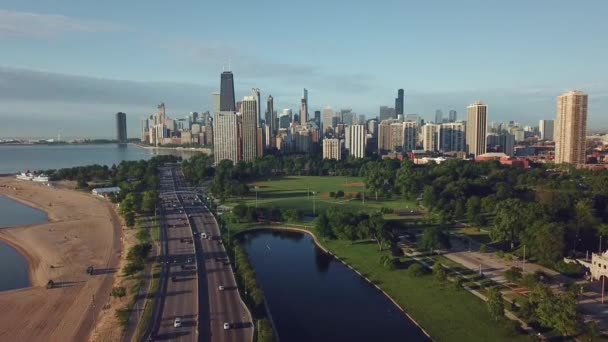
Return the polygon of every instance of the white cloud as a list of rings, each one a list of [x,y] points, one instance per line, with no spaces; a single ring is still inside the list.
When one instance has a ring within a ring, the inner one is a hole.
[[[13,11],[0,9],[0,38],[5,37],[24,37],[45,38],[58,36],[70,32],[111,32],[125,29],[124,26],[109,22],[94,20],[84,20],[60,15]]]

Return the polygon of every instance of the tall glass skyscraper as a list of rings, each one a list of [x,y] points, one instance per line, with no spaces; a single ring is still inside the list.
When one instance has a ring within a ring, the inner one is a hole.
[[[233,75],[231,71],[226,71],[221,74],[220,102],[220,111],[229,111],[234,112],[236,111],[235,100],[235,96]]]
[[[395,109],[396,115],[404,114],[404,90],[402,89],[398,89],[398,96],[395,100]]]

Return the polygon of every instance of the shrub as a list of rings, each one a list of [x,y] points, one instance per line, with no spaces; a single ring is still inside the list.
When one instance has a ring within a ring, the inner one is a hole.
[[[481,244],[480,249],[479,247],[479,252],[482,253],[486,253],[488,252],[488,248],[486,244]]]
[[[418,277],[423,275],[424,271],[422,266],[418,263],[413,263],[415,264],[410,265],[407,270],[409,276],[414,277]]]
[[[130,313],[130,311],[126,305],[125,307],[116,310],[115,314],[117,319],[122,327],[126,327],[129,321]]]
[[[522,278],[522,272],[521,268],[517,267],[512,267],[503,273],[506,280],[513,283],[513,282],[517,282],[518,280]]]
[[[445,270],[442,265],[438,262],[437,262],[433,265],[432,270],[435,277],[438,281],[442,282],[446,280],[446,274]]]
[[[555,266],[555,269],[559,272],[567,276],[573,277],[576,278],[582,277],[584,275],[585,271],[584,267],[579,264],[575,263],[567,263],[563,261],[559,261]]]

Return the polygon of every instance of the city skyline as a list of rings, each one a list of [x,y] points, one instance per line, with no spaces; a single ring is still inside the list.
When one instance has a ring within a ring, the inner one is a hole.
[[[179,6],[150,4],[146,17],[136,15],[136,5],[127,4],[118,11],[93,11],[88,4],[55,5],[4,1],[0,6],[0,39],[6,47],[0,71],[0,118],[7,123],[0,128],[0,136],[82,136],[82,130],[109,137],[113,135],[113,126],[108,118],[118,111],[127,113],[129,136],[137,134],[137,119],[154,113],[154,104],[163,101],[173,116],[213,109],[210,93],[220,91],[216,76],[226,67],[239,76],[239,86],[235,88],[235,98],[241,98],[257,87],[264,94],[273,94],[275,109],[290,108],[296,113],[300,108],[301,88],[309,89],[308,113],[329,106],[336,109],[348,108],[369,118],[377,116],[379,105],[394,107],[396,89],[404,89],[405,114],[415,113],[430,122],[436,109],[464,113],[468,104],[479,98],[490,105],[492,121],[513,121],[529,124],[555,117],[554,97],[570,89],[579,89],[590,95],[589,127],[608,128],[608,83],[603,78],[608,68],[603,62],[608,56],[608,50],[599,43],[608,26],[601,17],[608,5],[600,1],[587,2],[587,17],[584,23],[571,23],[567,6],[544,1],[524,4],[528,11],[520,11],[523,1],[500,5],[500,12],[491,6],[475,6],[474,1],[463,4],[393,4],[394,12],[373,4],[355,4],[347,10],[353,19],[363,19],[370,24],[345,30],[337,23],[321,29],[287,25],[279,32],[269,27],[251,27],[256,38],[245,40],[239,27],[227,28],[217,35],[203,28],[193,30],[187,23],[198,20],[197,15],[228,11],[227,5],[190,3]],[[297,4],[268,3],[253,9],[249,15],[272,16],[278,25],[302,18]],[[328,23],[339,6],[314,1],[307,5],[316,10],[315,18]],[[481,33],[471,22],[453,26],[452,19],[471,15],[491,24]],[[158,23],[168,9],[184,19],[161,27]],[[574,60],[582,61],[575,72],[554,72]],[[560,42],[575,36],[581,49],[573,49]],[[394,53],[378,56],[375,52],[394,45]],[[353,43],[357,39],[364,39],[369,46],[362,50]],[[221,18],[203,16],[211,27]],[[475,40],[484,47],[479,51],[469,48]],[[420,29],[430,18],[437,24]],[[387,16],[403,17],[403,21],[387,20]],[[110,0],[106,5],[110,9],[119,5]],[[321,48],[327,51],[321,59],[317,53]],[[511,21],[518,21],[518,28],[511,28]]]

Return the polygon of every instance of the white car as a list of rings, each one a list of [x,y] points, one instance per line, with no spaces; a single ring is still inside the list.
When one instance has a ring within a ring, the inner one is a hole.
[[[218,287],[219,291],[223,291],[225,289],[223,285],[219,285]]]
[[[226,321],[223,325],[223,329],[225,330],[229,330],[230,328],[230,324],[227,322]]]
[[[178,328],[181,327],[182,324],[181,317],[176,317],[173,324],[174,328]]]
[[[201,239],[206,239],[207,238],[207,234],[206,233],[202,233],[201,235]]]

